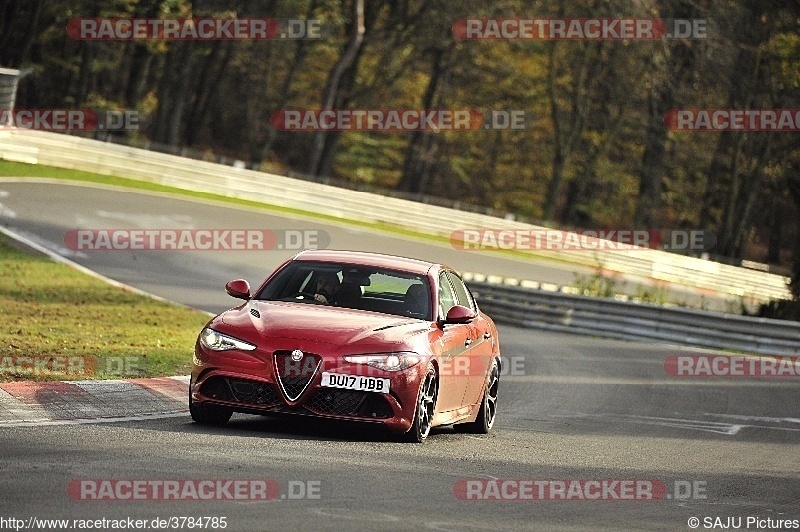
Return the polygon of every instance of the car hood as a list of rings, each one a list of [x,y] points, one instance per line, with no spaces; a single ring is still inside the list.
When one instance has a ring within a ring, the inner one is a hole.
[[[364,311],[309,304],[284,302],[251,301],[246,304],[223,313],[220,317],[223,323],[230,326],[243,329],[251,329],[263,338],[277,338],[307,340],[334,345],[349,346],[356,344],[375,344],[387,347],[393,343],[400,347],[408,337],[423,332],[430,328],[430,323],[416,319]]]

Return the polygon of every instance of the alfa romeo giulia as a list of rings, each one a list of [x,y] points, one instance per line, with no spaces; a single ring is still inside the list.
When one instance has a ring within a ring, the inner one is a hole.
[[[248,282],[239,278],[226,284],[227,293],[246,302],[211,319],[197,337],[188,404],[195,423],[223,426],[234,412],[264,415],[293,414],[380,424],[406,441],[423,442],[435,426],[450,425],[467,432],[488,433],[495,422],[501,361],[497,330],[492,320],[481,311],[458,273],[444,265],[387,255],[359,252],[316,250],[298,253],[280,266],[252,293]]]

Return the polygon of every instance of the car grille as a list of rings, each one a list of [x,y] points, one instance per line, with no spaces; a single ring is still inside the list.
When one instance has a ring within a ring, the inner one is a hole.
[[[321,357],[315,354],[305,353],[301,361],[292,361],[290,351],[276,351],[275,356],[276,375],[283,391],[289,401],[294,401],[298,400],[317,372],[321,364]]]
[[[241,379],[222,377],[212,377],[205,382],[200,391],[206,397],[223,401],[262,406],[272,406],[280,403],[281,399],[276,389],[270,384]]]
[[[393,416],[392,408],[382,395],[370,392],[328,389],[320,389],[304,406],[315,413],[356,417],[385,419]]]
[[[272,412],[279,413],[347,416],[368,419],[385,419],[393,417],[394,413],[388,401],[380,394],[370,392],[319,388],[302,406],[294,407],[287,406],[274,385],[257,381],[228,377],[216,376],[208,379],[202,385],[200,393],[210,399],[267,409]]]

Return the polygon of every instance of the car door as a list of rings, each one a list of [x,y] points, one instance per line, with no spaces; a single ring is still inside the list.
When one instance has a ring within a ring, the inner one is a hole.
[[[472,324],[447,324],[443,326],[441,365],[439,375],[440,383],[437,410],[444,412],[454,410],[463,406],[463,400],[471,370],[470,366],[470,353],[473,340]],[[438,297],[439,318],[443,319],[454,305],[459,304],[457,295],[445,271],[441,271],[439,276]]]
[[[470,308],[477,316],[469,325],[472,340],[466,354],[469,364],[469,374],[463,380],[464,395],[462,399],[462,404],[473,404],[480,400],[483,390],[485,377],[492,359],[493,352],[492,331],[487,321],[479,312],[476,304],[472,295],[458,274],[452,271],[446,271],[447,275],[456,297],[457,304]]]

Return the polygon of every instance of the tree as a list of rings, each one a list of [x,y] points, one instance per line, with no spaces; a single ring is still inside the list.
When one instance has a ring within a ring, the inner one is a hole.
[[[367,31],[365,16],[364,0],[352,0],[351,9],[352,16],[349,31],[349,39],[339,59],[330,72],[323,94],[322,110],[331,110],[335,108],[342,108],[347,96],[346,91],[352,87],[363,48],[364,38]],[[334,152],[332,148],[336,143],[339,133],[320,130],[315,133],[312,143],[308,161],[307,172],[312,175],[329,175]]]
[[[652,57],[649,78],[650,90],[648,96],[647,119],[644,125],[644,148],[640,178],[639,199],[636,217],[636,225],[652,228],[657,228],[664,222],[659,215],[663,182],[665,170],[665,156],[668,132],[664,125],[664,115],[679,103],[677,97],[678,87],[694,72],[699,45],[694,41],[684,41],[674,40],[665,42]],[[700,18],[703,14],[695,5],[676,0],[656,0],[655,5],[659,16],[665,19],[687,19]]]

